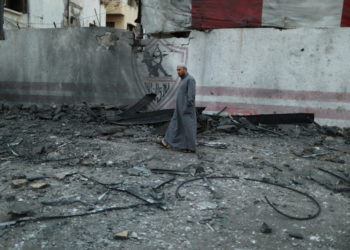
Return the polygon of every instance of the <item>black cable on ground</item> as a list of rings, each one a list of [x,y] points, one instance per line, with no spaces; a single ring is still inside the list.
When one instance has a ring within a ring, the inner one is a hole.
[[[278,213],[290,219],[299,220],[309,220],[315,218],[319,215],[321,211],[321,207],[317,200],[308,194],[304,192],[302,192],[293,188],[287,187],[287,186],[262,180],[255,179],[249,178],[245,178],[245,180],[263,183],[265,184],[277,186],[295,192],[304,196],[308,198],[317,206],[317,211],[312,215],[307,216],[309,217],[298,217],[289,215],[283,212],[278,209],[270,202],[266,196],[264,196],[265,199],[270,206]]]
[[[323,172],[333,176],[345,182],[350,184],[350,180],[336,174],[324,169],[320,168],[317,169]]]
[[[289,215],[283,212],[278,209],[270,202],[266,196],[264,197],[269,205],[278,213],[290,219],[299,220],[309,220],[315,218],[319,215],[321,211],[321,207],[319,203],[317,202],[315,198],[314,198],[308,194],[295,189],[280,184],[272,183],[267,181],[249,178],[244,178],[244,180],[258,182],[265,184],[277,186],[295,192],[304,196],[311,200],[317,207],[317,211],[313,214],[308,216],[309,217],[298,217]],[[211,179],[239,179],[239,177],[235,176],[213,176],[209,177],[201,177],[188,180],[185,181],[180,184],[177,188],[175,192],[175,194],[177,198],[183,198],[183,196],[181,196],[179,192],[182,186],[183,186],[188,183],[193,182],[200,180],[203,180],[204,178]]]
[[[59,215],[53,216],[32,217],[18,218],[20,219],[0,223],[0,228],[15,225],[21,222],[34,222],[52,220],[69,218],[76,217],[80,217],[95,214],[101,213],[109,211],[122,210],[134,208],[141,206],[145,206],[149,204],[143,203],[141,204],[134,204],[126,206],[119,207],[113,206],[115,207],[111,207],[96,209],[82,213],[74,214]]]

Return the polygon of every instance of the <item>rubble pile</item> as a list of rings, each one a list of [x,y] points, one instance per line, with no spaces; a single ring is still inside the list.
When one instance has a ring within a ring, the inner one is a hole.
[[[181,249],[225,249],[229,248],[258,249],[263,245],[270,249],[286,248],[315,249],[349,249],[350,199],[350,150],[348,129],[320,126],[309,119],[306,123],[286,124],[264,124],[245,116],[198,115],[198,145],[196,154],[188,154],[162,148],[154,143],[164,132],[170,111],[165,114],[161,120],[154,120],[152,115],[145,121],[145,114],[152,112],[143,108],[149,102],[145,101],[131,107],[107,105],[20,105],[12,106],[0,104],[0,249],[88,249],[92,248],[107,249],[123,248],[132,249],[148,248]]]

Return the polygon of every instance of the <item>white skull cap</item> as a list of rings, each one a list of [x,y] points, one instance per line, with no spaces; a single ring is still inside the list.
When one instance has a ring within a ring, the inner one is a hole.
[[[181,67],[182,68],[187,69],[187,66],[184,64],[178,64],[177,67]]]

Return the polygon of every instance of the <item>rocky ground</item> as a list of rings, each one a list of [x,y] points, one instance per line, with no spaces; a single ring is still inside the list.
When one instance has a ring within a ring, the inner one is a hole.
[[[246,129],[240,129],[229,132],[228,128],[208,130],[198,134],[198,153],[190,154],[164,149],[154,143],[164,128],[156,126],[138,126],[120,127],[93,120],[83,109],[69,111],[69,107],[47,107],[39,110],[34,106],[9,108],[1,107],[0,115],[0,249],[345,249],[350,249],[350,146],[348,137],[339,129],[320,129],[313,125],[303,126],[295,125],[281,126],[272,129],[280,134]],[[299,220],[281,215],[269,205],[268,200],[277,209],[288,215],[306,220]],[[317,203],[307,197],[280,186],[286,186],[310,195]],[[318,216],[318,203],[321,209]]]

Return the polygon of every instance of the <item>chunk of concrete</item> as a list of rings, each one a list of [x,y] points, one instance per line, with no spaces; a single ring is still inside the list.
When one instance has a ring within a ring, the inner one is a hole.
[[[125,230],[126,231],[119,232],[114,235],[114,238],[118,240],[125,240],[129,238],[129,231]]]
[[[18,188],[27,184],[28,182],[28,180],[26,179],[15,179],[14,181],[13,179],[11,184],[13,188]]]
[[[50,186],[48,183],[32,183],[34,184],[30,184],[30,187],[34,189],[42,189],[47,187]]]

